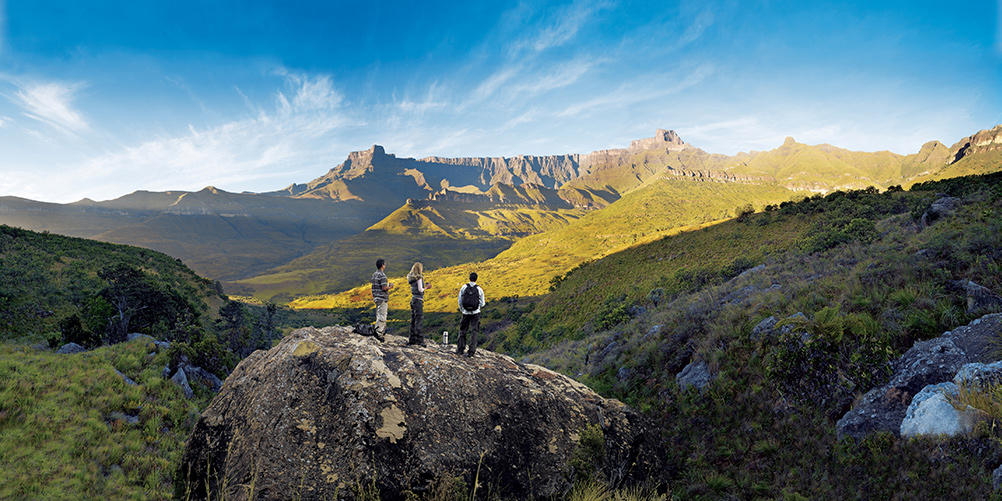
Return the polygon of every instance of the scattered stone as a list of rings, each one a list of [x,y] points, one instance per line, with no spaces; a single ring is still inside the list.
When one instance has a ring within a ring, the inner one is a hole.
[[[184,364],[178,370],[184,370],[187,378],[190,383],[198,383],[214,392],[219,392],[224,382],[214,374],[200,367]]]
[[[84,352],[87,350],[84,347],[78,344],[72,342],[63,345],[55,352],[58,354],[74,354]]]
[[[1002,490],[1002,465],[994,470],[992,476],[993,484],[993,488],[996,492]]]
[[[126,384],[133,386],[138,386],[138,384],[123,373],[115,369],[115,371],[118,375],[122,377]]]
[[[170,365],[171,364],[167,363],[162,371],[162,379],[168,379],[170,376]]]
[[[802,325],[810,321],[808,318],[803,312],[799,312],[781,321],[783,324],[780,329],[782,334],[790,334],[796,331]]]
[[[651,327],[640,341],[646,341],[649,337],[657,335],[661,333],[662,329],[662,325],[658,324]]]
[[[778,321],[774,316],[770,316],[758,323],[753,329],[751,337],[753,340],[757,340],[772,333]]]
[[[750,274],[756,273],[762,271],[766,268],[766,265],[761,264],[746,270],[740,273],[737,278],[743,277]]]
[[[131,425],[136,425],[140,422],[138,416],[132,416],[119,411],[115,411],[110,413],[108,417],[108,422],[121,421]]]
[[[149,335],[140,333],[128,333],[127,336],[126,341],[129,342],[139,339],[149,343],[156,343],[156,339]]]
[[[631,306],[628,310],[629,314],[634,317],[644,315],[647,311],[646,307],[640,306]]]
[[[630,379],[634,372],[634,370],[630,368],[626,367],[621,367],[617,372],[617,381],[624,382]]]
[[[985,287],[971,281],[964,280],[950,282],[951,287],[967,294],[967,313],[973,313],[991,311],[996,311],[1002,309],[1002,296]]]
[[[710,371],[708,364],[703,361],[691,362],[680,373],[676,375],[676,381],[682,391],[686,390],[688,386],[693,386],[702,392],[708,384],[716,378]]]
[[[721,304],[726,303],[736,303],[746,298],[757,290],[755,287],[751,285],[742,288],[736,291],[734,291],[725,296],[721,301]]]
[[[667,470],[664,443],[654,423],[616,400],[606,399],[576,381],[542,367],[516,363],[512,358],[481,349],[471,360],[437,344],[411,350],[402,336],[387,336],[385,343],[351,334],[351,328],[329,327],[323,329],[305,328],[293,332],[272,349],[256,351],[238,365],[219,394],[199,418],[189,438],[178,470],[187,480],[193,500],[206,497],[206,488],[221,498],[238,498],[253,481],[260,499],[288,499],[308,485],[310,498],[333,499],[349,491],[356,481],[374,482],[382,499],[404,499],[404,492],[424,492],[437,479],[458,475],[471,487],[480,471],[479,482],[499,488],[498,497],[518,499],[560,497],[570,486],[568,463],[586,426],[598,425],[604,434],[606,452],[599,465],[604,476],[617,486],[665,482],[659,475]]]
[[[182,368],[179,368],[170,381],[179,387],[186,398],[190,399],[194,398],[194,393],[191,388],[188,382],[185,372]]]

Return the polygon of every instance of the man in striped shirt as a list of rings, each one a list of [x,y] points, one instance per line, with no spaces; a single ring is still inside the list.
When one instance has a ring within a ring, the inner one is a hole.
[[[376,309],[375,337],[381,342],[385,341],[384,335],[386,328],[388,305],[388,292],[394,285],[388,281],[385,271],[385,260],[381,258],[376,260],[376,270],[372,276],[372,294]]]

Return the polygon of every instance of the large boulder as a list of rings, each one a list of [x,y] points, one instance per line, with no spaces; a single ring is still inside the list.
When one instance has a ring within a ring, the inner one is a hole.
[[[903,356],[892,364],[892,375],[889,382],[866,393],[859,404],[844,415],[836,424],[837,436],[860,438],[875,431],[887,431],[896,435],[900,434],[902,421],[913,397],[929,385],[951,381],[965,364],[978,362],[985,363],[994,361],[992,344],[1002,331],[1002,313],[985,316],[934,339],[915,343]]]
[[[959,198],[953,197],[941,197],[931,204],[927,211],[922,215],[921,220],[923,226],[928,226],[939,219],[953,216],[963,203]]]
[[[616,400],[605,399],[574,380],[538,366],[517,363],[509,357],[480,349],[474,358],[456,356],[450,346],[408,346],[404,337],[388,336],[385,343],[352,334],[350,328],[298,329],[269,351],[257,351],[240,363],[198,421],[187,442],[178,474],[178,491],[194,498],[205,498],[207,486],[215,497],[240,499],[252,484],[258,499],[338,499],[358,497],[359,486],[376,487],[382,500],[401,499],[459,477],[471,491],[474,485],[489,486],[499,496],[518,498],[558,496],[568,488],[575,469],[592,463],[611,483],[623,485],[648,481],[663,482],[666,461],[661,433],[647,419]],[[594,437],[596,428],[604,432],[604,453],[598,458],[581,453],[595,448],[578,447],[583,436]]]

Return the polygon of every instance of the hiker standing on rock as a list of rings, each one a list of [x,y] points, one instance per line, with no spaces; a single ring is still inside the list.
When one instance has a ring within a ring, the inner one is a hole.
[[[476,284],[478,276],[475,271],[469,274],[469,283],[463,285],[459,292],[459,306],[462,318],[459,337],[457,343],[457,355],[462,355],[466,344],[467,331],[471,332],[467,357],[474,357],[480,332],[480,309],[486,304],[483,289]]]
[[[424,282],[423,277],[423,264],[417,261],[412,267],[407,277],[408,282],[411,288],[412,297],[410,305],[412,314],[411,319],[409,338],[408,344],[425,346],[425,341],[422,331],[423,315],[423,300],[424,292],[430,288],[430,284]]]
[[[385,341],[385,336],[388,308],[388,292],[393,286],[388,280],[385,274],[385,260],[381,258],[376,260],[376,271],[372,276],[372,294],[376,307],[375,337],[381,342]]]

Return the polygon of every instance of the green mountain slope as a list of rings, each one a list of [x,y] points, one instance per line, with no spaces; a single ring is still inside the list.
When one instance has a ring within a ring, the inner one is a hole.
[[[887,380],[889,363],[917,342],[966,324],[990,311],[968,312],[967,296],[950,285],[957,280],[970,280],[1002,293],[1002,173],[923,184],[908,192],[837,192],[626,249],[572,271],[527,313],[525,305],[499,304],[489,346],[569,374],[605,393],[647,410],[668,428],[666,443],[674,460],[671,491],[693,497],[740,499],[763,498],[847,499],[855,497],[933,499],[954,496],[981,500],[993,496],[992,474],[1002,453],[1002,437],[991,420],[970,435],[951,438],[900,439],[884,433],[860,441],[836,439],[835,424],[857,396]],[[703,362],[716,377],[704,391],[680,390],[675,378],[690,362]],[[920,215],[942,194],[961,198],[957,213],[923,227]],[[795,328],[788,334],[756,334],[755,327],[769,316]],[[500,318],[517,313],[520,321],[508,326]]]
[[[455,311],[454,292],[471,271],[477,271],[486,292],[492,297],[538,295],[547,292],[551,279],[582,263],[634,245],[656,239],[689,226],[707,224],[730,217],[752,201],[761,207],[793,198],[795,193],[775,185],[728,182],[702,181],[667,175],[652,179],[645,185],[624,196],[604,209],[591,212],[565,226],[518,240],[511,248],[488,260],[434,270],[427,273],[429,282],[445,285],[425,296],[425,311]],[[335,296],[302,298],[291,303],[294,307],[323,308],[334,304],[366,306],[371,300],[364,286]],[[390,307],[405,309],[409,299],[403,290],[391,294]],[[390,274],[399,277],[405,273]]]
[[[115,313],[116,297],[134,302],[130,306],[134,311],[128,332],[151,332],[155,329],[182,329],[188,326],[198,326],[219,308],[223,300],[212,282],[200,277],[179,261],[163,253],[135,247],[33,232],[0,224],[0,340],[32,335],[45,337],[61,331],[60,322],[77,315],[98,336]]]

